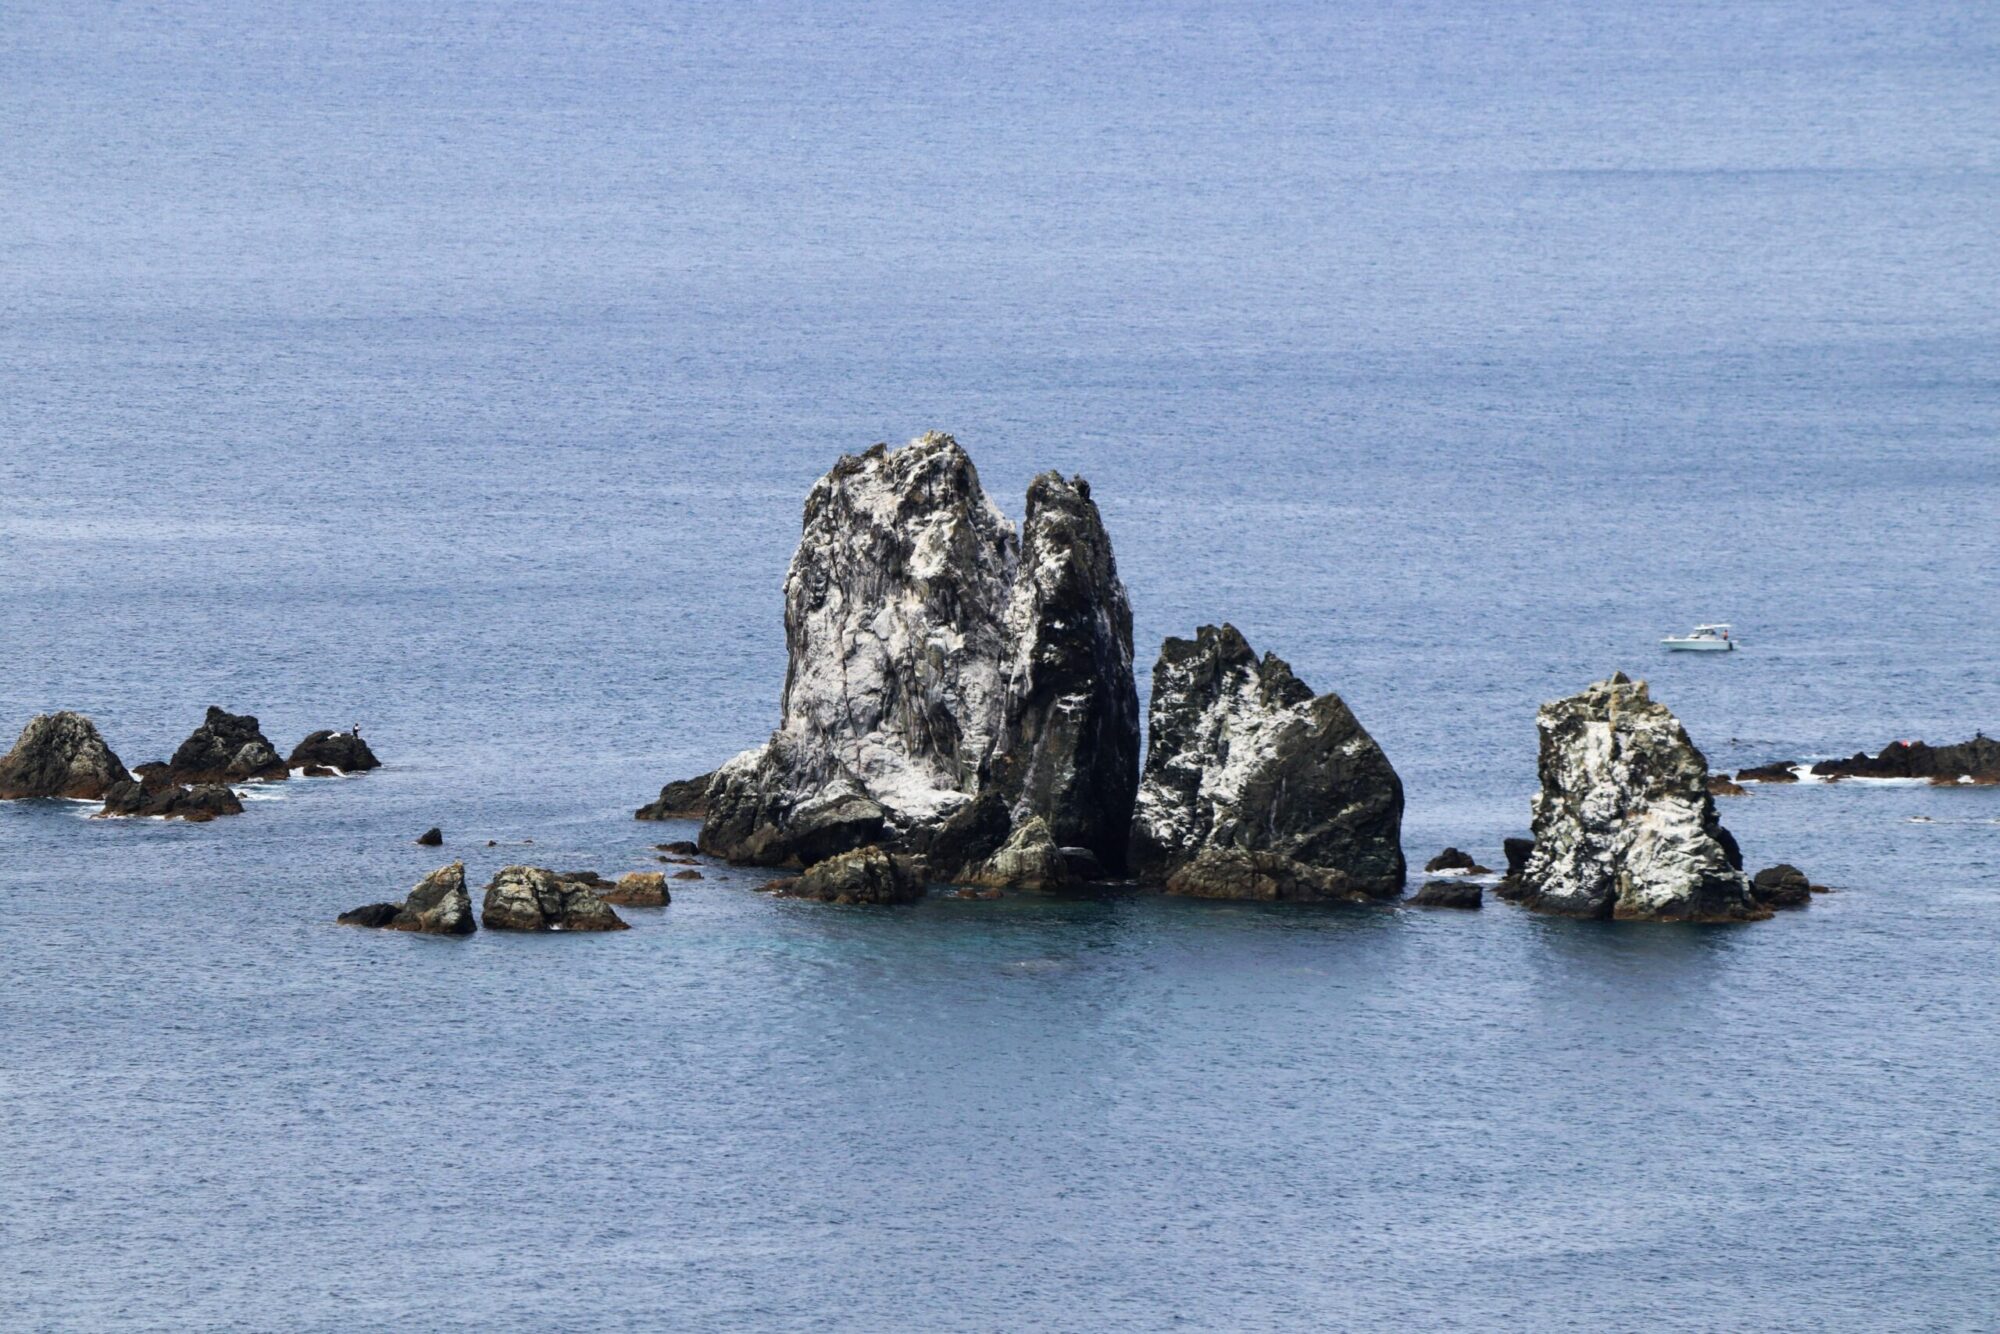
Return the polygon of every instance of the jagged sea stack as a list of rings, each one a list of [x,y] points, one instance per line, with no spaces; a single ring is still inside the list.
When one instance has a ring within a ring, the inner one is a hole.
[[[286,762],[262,733],[256,716],[231,714],[211,705],[206,711],[204,722],[179,746],[169,761],[169,775],[174,782],[190,784],[216,784],[258,779],[283,779],[289,775]]]
[[[1708,764],[1673,713],[1648,697],[1647,685],[1617,674],[1570,697],[1543,705],[1538,714],[1540,791],[1533,806],[1534,848],[1520,876],[1520,899],[1528,906],[1546,912],[1585,917],[1700,922],[1759,919],[1771,913],[1755,901],[1734,840],[1720,823],[1707,790]]]
[[[986,495],[969,458],[950,436],[931,433],[894,452],[882,445],[840,460],[807,496],[801,539],[786,581],[787,672],[779,729],[765,745],[731,759],[707,785],[701,847],[708,853],[747,863],[803,866],[870,843],[887,842],[924,854],[976,796],[987,795],[975,840],[951,836],[955,854],[980,861],[997,849],[1014,822],[1039,815],[1062,840],[1117,855],[1136,782],[1137,705],[1130,669],[1130,614],[1096,507],[1081,479],[1040,476],[1030,494],[1026,563],[1013,526]]]
[[[131,775],[103,739],[91,719],[81,714],[64,711],[35,717],[25,726],[13,748],[0,761],[0,799],[41,798],[103,799],[113,786],[131,781]]]
[[[1130,863],[1135,876],[1190,896],[1314,901],[1394,897],[1402,890],[1407,869],[1400,843],[1403,787],[1385,755],[1337,694],[1316,695],[1274,654],[1259,660],[1235,626],[1201,626],[1195,639],[1168,638],[1154,670],[1149,746],[1132,829]]]

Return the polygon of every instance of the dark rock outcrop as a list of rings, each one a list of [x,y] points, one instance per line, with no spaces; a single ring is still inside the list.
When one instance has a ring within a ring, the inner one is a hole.
[[[1028,490],[1019,565],[1007,617],[1011,652],[1001,724],[980,787],[1003,793],[1015,824],[1041,819],[1056,845],[1086,847],[1112,872],[1122,868],[1139,777],[1140,741],[1137,692],[1133,672],[1132,616],[1106,531],[1086,481],[1049,472],[1035,478]]]
[[[316,767],[348,773],[363,772],[381,767],[380,761],[355,731],[339,732],[329,730],[319,730],[311,733],[295,747],[285,762],[289,769]]]
[[[1752,894],[1758,903],[1771,908],[1788,908],[1802,906],[1810,902],[1813,887],[1808,877],[1796,867],[1789,864],[1782,863],[1759,871],[1752,879]]]
[[[101,817],[147,817],[183,820],[192,823],[207,822],[221,816],[243,813],[242,801],[230,787],[219,784],[183,784],[175,782],[151,766],[144,777],[116,784],[106,793],[103,808],[96,814]]]
[[[1798,761],[1787,760],[1740,769],[1737,775],[1738,782],[1793,783],[1800,781],[1796,771]]]
[[[210,705],[203,723],[180,745],[168,762],[170,777],[181,783],[223,783],[287,778],[287,765],[261,731],[256,716],[234,715]]]
[[[615,885],[597,892],[599,897],[608,903],[623,906],[665,906],[671,901],[664,874],[657,872],[633,872],[621,876]]]
[[[1536,910],[1573,916],[1692,922],[1751,920],[1771,915],[1755,901],[1733,840],[1722,827],[1707,791],[1707,762],[1670,710],[1650,699],[1645,683],[1631,681],[1621,673],[1568,698],[1543,705],[1538,714],[1540,791],[1534,802],[1534,850],[1521,874],[1522,900]]]
[[[1463,880],[1439,879],[1427,881],[1408,901],[1414,906],[1459,909],[1481,909],[1483,900],[1483,891],[1481,885]]]
[[[1494,890],[1496,896],[1508,900],[1517,900],[1526,892],[1521,877],[1534,848],[1534,840],[1530,838],[1508,837],[1503,840],[1503,853],[1506,864],[1506,869]]]
[[[416,843],[421,846],[433,847],[441,846],[444,840],[441,828],[433,826],[416,839]]]
[[[2000,741],[1979,732],[1970,741],[1935,747],[1922,741],[1890,743],[1874,756],[1860,752],[1846,759],[1819,762],[1810,767],[1813,775],[1834,779],[1859,777],[1925,779],[1942,784],[1961,783],[2000,784]]]
[[[566,878],[543,868],[518,865],[501,869],[486,886],[481,912],[481,922],[487,929],[537,932],[550,931],[615,931],[629,928],[583,880]]]
[[[1003,843],[1014,823],[1040,816],[1060,843],[1091,847],[1110,865],[1122,858],[1138,748],[1136,693],[1131,680],[1130,614],[1098,513],[1085,482],[1045,473],[1030,491],[1025,547],[987,496],[968,457],[950,437],[932,433],[894,452],[882,446],[840,460],[810,493],[785,592],[788,665],[779,729],[765,745],[725,763],[706,787],[702,851],[742,863],[805,866],[875,842],[924,857],[941,875],[979,864]]]
[[[910,860],[873,846],[854,850],[820,862],[789,883],[773,882],[772,891],[783,896],[841,904],[908,904],[922,897],[927,886]]]
[[[699,881],[705,879],[701,871],[690,869],[673,872],[671,878],[678,881]]]
[[[82,714],[64,711],[33,717],[22,731],[12,749],[0,761],[0,799],[47,798],[101,800],[114,785],[130,781],[132,777],[102,738],[93,722]]]
[[[716,774],[712,772],[693,778],[670,782],[663,786],[656,800],[634,811],[635,819],[650,821],[681,819],[699,820],[705,818],[708,812],[708,792]]]
[[[1129,863],[1134,875],[1183,895],[1285,899],[1391,897],[1401,893],[1407,869],[1400,844],[1403,787],[1386,757],[1337,694],[1314,695],[1275,654],[1259,661],[1237,629],[1202,626],[1194,640],[1168,638],[1154,670],[1148,753],[1133,825]]]
[[[1707,781],[1707,793],[1712,796],[1748,796],[1748,790],[1740,784],[1721,774],[1711,774]]]
[[[469,934],[476,929],[470,898],[466,888],[463,862],[456,862],[428,874],[402,904],[381,903],[368,905],[340,915],[338,923],[420,933],[458,936]]]
[[[671,842],[654,845],[655,849],[660,852],[679,855],[692,855],[700,852],[697,844],[689,840],[677,840]]]
[[[1424,865],[1424,869],[1427,873],[1450,872],[1461,872],[1469,874],[1491,874],[1490,869],[1479,865],[1473,857],[1453,847],[1448,847]]]

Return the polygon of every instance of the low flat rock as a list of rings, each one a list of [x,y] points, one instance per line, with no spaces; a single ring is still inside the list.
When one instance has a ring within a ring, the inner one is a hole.
[[[342,732],[323,729],[312,732],[296,746],[286,760],[287,768],[298,769],[314,767],[348,773],[358,773],[382,767],[371,748],[353,731]]]
[[[1454,909],[1478,909],[1482,907],[1483,891],[1481,885],[1460,879],[1433,879],[1421,886],[1409,901],[1412,906]]]
[[[233,789],[221,784],[184,784],[175,782],[155,771],[140,778],[116,784],[108,791],[98,817],[134,817],[178,819],[191,823],[205,823],[221,816],[241,814],[245,807]]]
[[[633,872],[621,876],[615,885],[597,892],[599,897],[608,903],[621,906],[665,906],[671,901],[664,874],[657,872]]]
[[[1272,902],[1365,902],[1382,896],[1371,887],[1365,887],[1341,871],[1302,863],[1278,853],[1225,846],[1205,848],[1192,860],[1178,867],[1166,880],[1164,891],[1175,896]]]
[[[486,886],[480,921],[487,929],[533,932],[587,932],[628,930],[628,926],[594,891],[578,880],[564,878],[546,868],[519,865],[502,868]]]
[[[770,891],[787,897],[841,904],[909,904],[924,896],[926,884],[910,860],[877,847],[867,847],[848,852],[819,862],[790,882],[773,882]]]

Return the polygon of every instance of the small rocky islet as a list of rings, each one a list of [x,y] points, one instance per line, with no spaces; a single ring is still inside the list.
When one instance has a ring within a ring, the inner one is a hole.
[[[211,705],[202,722],[166,761],[150,761],[127,769],[88,716],[66,710],[32,718],[0,763],[0,799],[58,798],[103,802],[97,816],[175,819],[196,823],[243,812],[243,804],[231,783],[283,781],[295,770],[314,777],[379,768],[381,763],[357,734],[322,731],[312,733],[286,758],[281,758],[252,715],[235,715]]]
[[[784,591],[788,663],[776,732],[707,775],[669,782],[637,818],[700,820],[699,851],[732,863],[794,871],[763,887],[774,894],[839,903],[908,903],[939,882],[985,894],[1112,882],[1187,897],[1290,902],[1393,902],[1405,893],[1402,783],[1387,757],[1338,694],[1314,692],[1274,653],[1258,656],[1234,625],[1209,625],[1165,642],[1153,667],[1146,749],[1141,753],[1130,604],[1088,482],[1051,472],[1033,479],[1019,531],[984,492],[971,461],[951,437],[933,432],[895,450],[883,445],[843,458],[810,491]],[[1737,843],[1717,818],[1707,760],[1646,686],[1619,674],[1541,709],[1540,792],[1533,804],[1534,839],[1508,839],[1496,893],[1540,911],[1570,916],[1685,922],[1754,921],[1802,901],[1791,878],[1745,875]],[[1419,906],[1478,907],[1484,888],[1475,881],[1436,879],[1409,901]],[[1471,857],[1452,848],[1426,868],[1439,875],[1492,877]]]

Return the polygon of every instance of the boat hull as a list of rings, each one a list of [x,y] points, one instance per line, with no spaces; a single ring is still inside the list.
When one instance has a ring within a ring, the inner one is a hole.
[[[1670,651],[1689,652],[1726,652],[1733,651],[1735,646],[1733,641],[1721,640],[1702,640],[1669,638],[1662,641],[1664,647]]]

